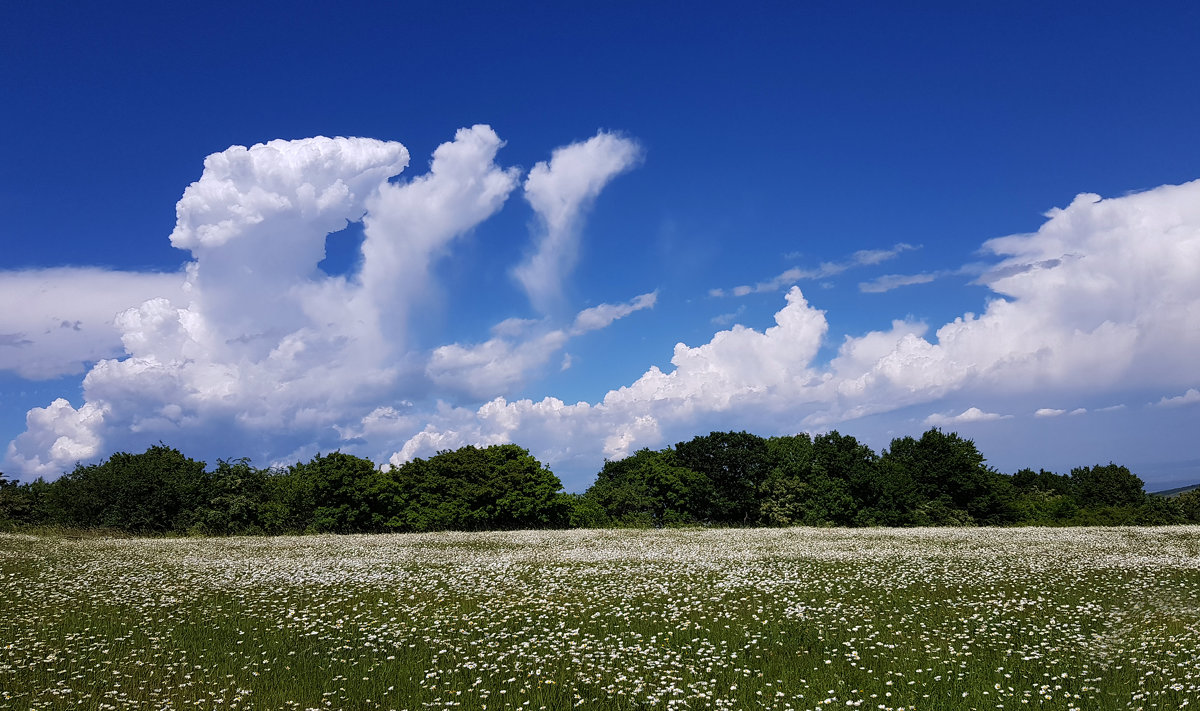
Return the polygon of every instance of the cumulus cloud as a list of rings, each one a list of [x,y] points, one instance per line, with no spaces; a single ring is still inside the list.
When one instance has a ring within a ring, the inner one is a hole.
[[[89,402],[76,409],[66,399],[58,398],[45,408],[32,408],[26,415],[27,432],[20,437],[25,438],[21,449],[9,444],[6,463],[20,472],[49,473],[42,468],[44,461],[49,460],[60,463],[64,468],[76,462],[89,460],[101,454],[102,438],[97,434],[109,410],[105,405]]]
[[[620,458],[640,447],[656,443],[665,435],[678,436],[712,413],[755,413],[760,418],[773,419],[790,405],[803,404],[821,386],[821,376],[809,367],[828,328],[822,311],[812,308],[797,287],[786,295],[786,306],[775,315],[775,325],[763,331],[738,326],[716,333],[708,343],[693,348],[681,343],[675,346],[670,373],[653,366],[633,384],[609,392],[601,402],[567,404],[556,398],[510,401],[499,397],[478,408],[442,408],[431,418],[428,426],[408,440],[392,458],[394,464],[436,452],[440,448],[467,444],[519,441],[554,463],[569,466],[582,462],[591,467],[602,457]]]
[[[532,171],[524,187],[538,220],[531,256],[511,273],[544,318],[504,320],[483,340],[419,349],[410,340],[414,312],[436,287],[436,265],[463,235],[499,210],[520,181],[516,172],[495,163],[502,142],[489,128],[476,125],[437,149],[427,174],[405,181],[389,180],[409,162],[403,145],[364,139],[278,141],[211,155],[201,178],[184,192],[172,241],[193,254],[178,291],[137,293],[126,310],[109,316],[124,356],[99,360],[84,379],[84,401],[76,408],[63,399],[29,412],[27,430],[8,446],[5,469],[27,475],[56,473],[118,447],[162,439],[187,449],[189,441],[221,442],[225,453],[261,453],[268,460],[353,443],[397,463],[453,446],[518,441],[558,471],[595,471],[600,461],[713,427],[790,432],[914,406],[934,411],[947,395],[979,405],[958,413],[943,408],[926,422],[946,425],[1007,417],[987,410],[1025,398],[1069,402],[1074,397],[1140,389],[1184,393],[1161,404],[1186,404],[1196,400],[1194,355],[1200,347],[1200,181],[1104,200],[1088,194],[1051,213],[1037,232],[990,240],[983,247],[997,262],[978,279],[993,292],[981,313],[967,313],[940,327],[905,318],[865,334],[838,334],[833,358],[817,361],[830,333],[825,313],[793,285],[765,331],[733,325],[698,345],[675,344],[668,367],[648,366],[642,375],[593,402],[568,403],[553,397],[509,400],[515,390],[569,359],[564,344],[656,303],[656,292],[559,316],[562,279],[574,268],[583,213],[601,188],[638,158],[636,144],[608,133],[559,150]],[[361,269],[352,275],[330,277],[318,269],[327,235],[358,219],[365,226]],[[39,337],[32,325],[0,321],[0,352],[34,348]],[[823,276],[882,262],[908,246],[862,253],[813,271]],[[88,328],[91,316],[65,315],[63,331]],[[794,273],[746,289],[781,289]]]
[[[613,133],[601,132],[590,139],[556,149],[549,162],[538,162],[530,172],[524,187],[525,197],[537,215],[541,231],[531,256],[513,270],[513,275],[525,290],[533,306],[543,312],[549,312],[561,299],[563,281],[576,266],[582,218],[603,188],[616,176],[632,167],[640,160],[641,150],[635,142]]]
[[[775,292],[804,280],[823,279],[840,274],[855,267],[876,265],[893,258],[906,251],[918,249],[919,247],[904,243],[899,243],[888,249],[878,250],[859,250],[845,259],[834,262],[824,262],[814,268],[790,268],[770,279],[751,285],[740,285],[727,290],[718,288],[709,290],[710,296],[718,297],[727,296],[740,297],[755,293]]]
[[[520,172],[495,163],[503,143],[489,126],[465,128],[435,150],[427,172],[407,180],[393,180],[409,163],[409,153],[400,143],[357,138],[317,138],[234,147],[207,157],[201,177],[183,191],[170,241],[193,255],[183,274],[163,276],[75,270],[53,280],[49,271],[29,277],[49,295],[41,312],[65,323],[60,337],[42,324],[0,319],[0,356],[55,347],[60,369],[98,360],[83,379],[84,403],[77,409],[64,400],[30,411],[26,430],[7,446],[6,464],[25,476],[54,476],[81,459],[163,438],[179,446],[216,441],[270,461],[351,443],[379,450],[405,441],[441,410],[419,412],[411,403],[436,391],[483,399],[506,393],[542,368],[572,338],[654,305],[656,293],[644,294],[627,303],[595,305],[555,328],[547,320],[509,319],[497,325],[490,340],[474,345],[450,344],[425,352],[411,343],[410,315],[436,296],[435,265],[452,251],[456,239],[496,213],[519,184]],[[637,160],[635,143],[604,132],[589,141],[559,149],[526,180],[526,194],[541,222],[528,275],[544,275],[535,292],[569,272],[586,209],[609,180]],[[357,272],[332,277],[319,270],[328,236],[360,220],[364,237]],[[0,277],[0,286],[22,291],[28,284]],[[59,314],[51,304],[87,304]],[[87,286],[109,291],[88,301]],[[30,376],[32,357],[15,358]],[[68,336],[81,343],[73,349],[58,345]],[[69,291],[67,279],[82,275],[79,286]]]
[[[991,421],[1011,418],[1012,415],[985,412],[975,407],[971,407],[957,415],[948,415],[941,413],[934,413],[925,418],[924,424],[930,426],[952,426],[962,424]]]
[[[1181,395],[1171,397],[1163,396],[1157,404],[1159,407],[1175,407],[1193,404],[1200,403],[1200,391],[1194,388],[1190,388]]]
[[[493,338],[481,343],[468,346],[452,344],[439,347],[434,350],[426,371],[433,382],[450,391],[461,392],[473,398],[490,398],[508,392],[521,385],[532,371],[545,365],[566,343],[568,336],[564,331],[557,329],[523,342],[515,343],[503,338]]]
[[[0,272],[0,303],[21,306],[0,310],[0,370],[9,370],[26,379],[47,379],[83,372],[90,363],[122,353],[121,335],[114,318],[132,305],[157,297],[179,300],[183,292],[184,276],[179,274],[119,272],[88,268],[54,268],[48,269]]]
[[[428,428],[397,452],[396,461],[426,450],[437,437],[453,431],[460,442],[509,437],[531,442],[550,442],[549,431],[586,446],[588,441],[603,441],[601,456],[616,457],[664,438],[697,431],[717,413],[723,425],[741,427],[757,418],[773,432],[825,425],[940,399],[950,394],[984,399],[1051,392],[1070,394],[1193,381],[1195,349],[1200,345],[1200,181],[1106,200],[1083,194],[1066,208],[1053,210],[1038,232],[990,240],[983,248],[1002,259],[980,279],[996,293],[982,314],[967,313],[931,332],[927,324],[897,319],[889,329],[844,338],[836,356],[825,366],[812,362],[826,330],[825,318],[793,287],[774,327],[762,333],[740,327],[718,332],[709,343],[694,348],[677,344],[669,373],[652,367],[633,384],[612,390],[599,403],[567,405],[555,400],[494,401],[476,412],[457,408],[432,419]],[[928,424],[979,422],[1008,416],[973,407],[958,414],[932,414]],[[1038,415],[1086,413],[1082,407],[1069,413],[1043,410]]]
[[[200,180],[188,186],[178,204],[172,244],[193,254],[180,289],[126,300],[124,310],[111,320],[126,357],[99,360],[83,380],[85,403],[77,410],[63,400],[30,418],[27,431],[8,445],[7,460],[26,474],[55,475],[81,455],[112,439],[114,444],[162,434],[177,443],[191,434],[223,430],[247,441],[274,441],[268,448],[289,447],[288,438],[334,437],[350,412],[370,410],[405,387],[418,388],[421,368],[404,347],[404,318],[417,302],[431,266],[452,240],[496,212],[519,180],[516,170],[499,168],[493,160],[502,143],[488,126],[463,129],[435,151],[428,173],[406,182],[388,182],[408,164],[408,152],[400,143],[354,138],[317,138],[234,147],[208,157]],[[325,276],[318,268],[327,236],[358,220],[364,220],[363,268],[350,278]]]
[[[579,312],[568,329],[537,330],[544,322],[516,319],[508,319],[493,327],[493,337],[485,342],[471,345],[449,344],[434,349],[426,369],[427,376],[448,393],[459,393],[477,399],[487,399],[508,394],[519,387],[563,348],[570,338],[607,327],[615,321],[637,311],[653,307],[658,295],[653,292],[640,295],[628,302],[619,304],[601,304]],[[570,366],[570,357],[565,355],[561,370]]]

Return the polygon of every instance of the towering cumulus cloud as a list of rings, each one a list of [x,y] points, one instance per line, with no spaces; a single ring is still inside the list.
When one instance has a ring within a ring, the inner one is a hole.
[[[1200,339],[1200,181],[1108,199],[1086,193],[1051,213],[1038,231],[987,241],[992,266],[978,280],[992,292],[983,309],[938,326],[902,317],[878,332],[833,335],[838,350],[830,359],[819,356],[831,338],[824,304],[792,285],[767,329],[733,326],[696,345],[676,344],[667,367],[640,367],[643,374],[592,403],[520,398],[544,375],[570,367],[569,346],[624,318],[644,318],[660,299],[652,284],[613,304],[570,305],[562,285],[577,263],[585,213],[607,183],[640,160],[636,143],[608,132],[558,149],[524,178],[524,193],[534,217],[527,251],[519,263],[483,265],[492,293],[455,293],[473,316],[455,323],[456,341],[430,344],[422,325],[439,292],[440,262],[464,247],[459,239],[502,209],[521,182],[520,171],[496,164],[502,141],[488,126],[473,126],[437,148],[425,174],[398,180],[410,157],[400,143],[354,138],[317,138],[232,148],[212,156],[179,201],[172,243],[192,256],[182,273],[139,275],[85,269],[0,274],[0,294],[44,284],[44,297],[29,300],[29,313],[0,316],[0,366],[31,378],[61,375],[99,358],[83,379],[83,401],[77,407],[62,399],[27,412],[27,430],[9,444],[3,470],[23,476],[56,476],[78,462],[162,441],[207,456],[251,456],[264,465],[341,447],[395,463],[459,445],[519,441],[576,485],[603,460],[714,428],[744,428],[766,433],[823,428],[865,415],[921,406],[914,423],[984,426],[1086,411],[1071,402],[1072,394],[1142,390],[1161,406],[1195,407]],[[327,240],[350,223],[362,223],[361,261],[351,274],[333,277],[320,270]],[[489,331],[474,312],[486,298],[490,318],[499,288],[536,312],[498,314]],[[882,261],[910,247],[902,244],[821,267],[825,276]],[[789,272],[746,291],[769,292],[805,276]],[[110,294],[93,300],[63,284],[73,278]],[[39,370],[33,353],[60,353]],[[891,274],[888,289],[918,281]]]
[[[7,446],[6,467],[25,476],[56,476],[77,461],[93,459],[117,448],[142,446],[158,439],[204,451],[220,441],[223,450],[277,459],[302,451],[372,438],[376,456],[397,437],[401,443],[422,425],[409,400],[453,380],[458,391],[493,396],[518,383],[580,329],[549,323],[476,346],[447,345],[428,355],[410,343],[409,315],[427,302],[436,263],[450,252],[454,240],[499,211],[520,181],[520,170],[497,166],[496,156],[503,143],[488,126],[465,128],[435,150],[428,172],[404,182],[390,180],[408,166],[409,152],[399,143],[360,138],[316,138],[234,147],[206,158],[202,176],[183,192],[170,241],[193,256],[182,275],[136,275],[75,270],[0,276],[0,288],[48,284],[45,306],[1,334],[0,346],[16,354],[10,367],[25,376],[38,374],[22,352],[57,346],[63,354],[48,375],[80,369],[80,361],[100,359],[84,378],[84,403],[77,409],[64,399],[27,413],[27,430]],[[535,168],[525,187],[544,226],[533,249],[561,276],[577,238],[583,211],[612,177],[629,166],[637,151],[631,142],[603,132],[591,140],[563,148]],[[329,276],[320,269],[329,235],[362,221],[361,267],[349,276]],[[586,331],[653,304],[646,294],[630,305],[599,305],[581,316]],[[84,276],[84,284],[122,283],[116,298],[86,300],[65,287],[66,279]],[[97,334],[85,339],[76,334],[74,350],[61,346],[84,327]],[[49,333],[61,325],[61,335],[27,337],[36,327]]]
[[[99,361],[84,379],[85,404],[77,410],[63,400],[28,413],[28,430],[8,446],[7,463],[24,473],[54,475],[77,460],[98,456],[105,445],[120,445],[143,433],[182,443],[227,436],[234,444],[265,439],[274,455],[291,444],[308,442],[375,398],[384,397],[405,385],[403,322],[430,265],[452,239],[499,210],[519,176],[493,163],[501,142],[490,128],[476,125],[436,150],[429,173],[401,185],[387,182],[408,165],[408,151],[399,143],[357,138],[317,138],[234,147],[207,158],[200,179],[187,188],[177,206],[177,224],[170,237],[172,244],[193,254],[180,291],[125,310],[114,319],[127,357]],[[363,267],[354,278],[328,277],[319,271],[327,236],[366,216]]]

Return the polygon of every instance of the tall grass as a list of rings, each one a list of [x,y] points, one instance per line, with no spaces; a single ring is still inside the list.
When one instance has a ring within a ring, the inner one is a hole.
[[[0,709],[426,709],[684,709],[1180,709],[1200,698],[1200,526],[1156,529],[1014,529],[593,531],[234,539],[66,539],[50,535],[0,535]]]

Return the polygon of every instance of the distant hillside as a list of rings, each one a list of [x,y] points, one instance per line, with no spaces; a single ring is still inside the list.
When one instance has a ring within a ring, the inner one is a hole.
[[[1150,495],[1171,498],[1193,490],[1200,489],[1200,484],[1195,484],[1193,485],[1175,488],[1157,492],[1151,492]]]

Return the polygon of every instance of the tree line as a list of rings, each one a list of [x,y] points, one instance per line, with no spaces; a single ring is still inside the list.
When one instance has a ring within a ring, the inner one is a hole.
[[[1125,467],[1113,464],[1078,467],[1065,474],[1025,469],[1008,476],[989,467],[972,441],[934,428],[917,437],[897,438],[881,453],[839,432],[764,438],[747,432],[714,432],[658,450],[643,449],[624,459],[606,461],[592,486],[581,494],[564,494],[560,479],[526,450],[514,444],[463,448],[385,468],[363,458],[335,451],[288,467],[256,468],[247,459],[219,460],[213,469],[160,442],[139,454],[118,452],[99,464],[82,465],[56,480],[18,484],[0,477],[0,527],[50,526],[155,534],[208,535],[397,532],[594,527],[657,527],[682,525],[793,526],[1149,525],[1200,522],[1200,490],[1169,498],[1147,495],[1142,480]]]

